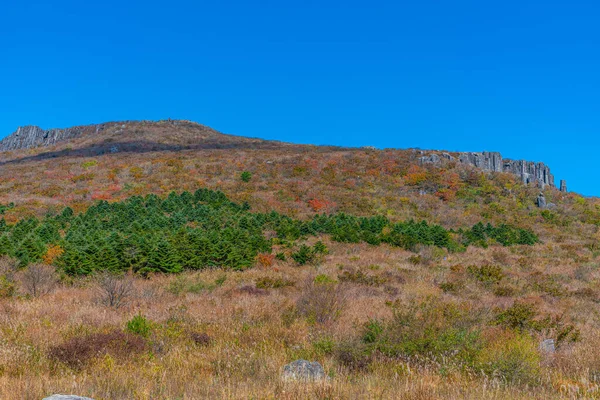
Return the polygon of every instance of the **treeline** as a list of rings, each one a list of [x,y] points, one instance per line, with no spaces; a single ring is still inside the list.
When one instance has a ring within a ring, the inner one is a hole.
[[[478,224],[468,230],[450,231],[438,225],[412,221],[393,223],[383,216],[358,217],[341,213],[329,215],[318,215],[306,222],[273,212],[264,214],[249,212],[249,205],[231,202],[222,192],[200,189],[194,193],[184,192],[180,194],[173,192],[163,199],[155,195],[135,196],[121,202],[110,203],[101,201],[83,213],[75,215],[72,209],[67,206],[59,215],[49,215],[40,220],[35,218],[24,219],[13,225],[7,225],[4,219],[0,220],[0,255],[7,255],[17,258],[22,266],[35,262],[43,261],[54,264],[68,274],[83,275],[99,270],[119,271],[128,270],[143,274],[154,272],[177,272],[187,269],[200,269],[208,267],[223,267],[242,269],[252,266],[259,253],[270,253],[274,243],[292,245],[296,241],[309,236],[328,234],[334,241],[351,243],[364,242],[374,245],[385,243],[411,250],[420,244],[444,247],[452,251],[458,251],[471,244],[484,246],[494,241],[506,246],[514,244],[535,244],[539,239],[530,231],[505,225],[495,226]]]

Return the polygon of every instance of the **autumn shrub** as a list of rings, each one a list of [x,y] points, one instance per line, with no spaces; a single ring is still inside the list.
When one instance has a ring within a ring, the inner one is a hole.
[[[350,268],[346,267],[338,276],[338,280],[341,282],[346,282],[370,286],[378,286],[383,284],[387,282],[386,277],[368,274],[357,268]]]
[[[526,332],[533,333],[537,333],[544,332],[553,334],[558,346],[564,343],[575,342],[580,339],[580,331],[562,315],[554,315],[542,313],[534,305],[520,301],[516,301],[513,305],[503,310],[497,310],[493,323],[500,326],[522,333]]]
[[[36,297],[45,295],[51,292],[59,281],[54,267],[43,264],[31,264],[21,273],[21,285],[30,296]]]
[[[93,359],[107,354],[118,359],[125,359],[129,356],[143,353],[147,348],[147,342],[140,336],[115,330],[108,333],[96,333],[84,336],[76,336],[67,340],[59,345],[51,346],[48,351],[49,358],[56,360],[72,368],[82,368]]]
[[[127,275],[118,275],[108,272],[102,272],[96,278],[96,289],[99,296],[100,303],[108,307],[119,308],[127,304],[135,294],[135,290],[133,278]]]
[[[207,346],[211,344],[213,340],[207,333],[203,332],[191,332],[190,335],[191,340],[197,345],[200,346]]]
[[[476,364],[479,370],[487,376],[509,384],[533,384],[539,381],[541,370],[540,366],[541,358],[537,341],[529,335],[507,331],[501,331],[485,337],[485,350],[478,353]]]
[[[298,313],[312,323],[325,324],[330,323],[338,319],[346,307],[348,300],[348,296],[346,288],[342,285],[333,283],[315,283],[314,278],[306,281],[301,290],[301,294],[296,303],[296,309]]]
[[[375,323],[371,321],[363,327],[362,340],[369,345],[371,351],[375,350],[392,357],[405,356],[417,356],[429,358],[448,357],[452,361],[465,367],[472,367],[483,345],[478,324],[480,322],[470,308],[462,304],[447,303],[430,297],[423,302],[413,301],[406,305],[397,305],[394,309],[394,317],[390,320],[383,323]]]
[[[262,289],[274,289],[286,287],[290,287],[295,285],[295,282],[291,280],[278,277],[270,277],[266,276],[256,280],[255,284],[257,288]]]
[[[262,296],[267,295],[270,293],[265,289],[257,288],[256,286],[250,285],[243,285],[237,289],[237,292],[250,295],[257,296]]]
[[[271,267],[273,264],[275,257],[275,255],[268,253],[260,253],[257,255],[257,259],[258,265],[264,268]]]
[[[11,297],[15,295],[17,290],[17,284],[15,275],[16,275],[18,267],[18,260],[12,258],[7,256],[2,256],[0,259],[0,298]]]
[[[493,265],[484,265],[480,266],[471,266],[467,267],[467,271],[469,275],[487,287],[490,287],[499,283],[503,279],[505,275],[501,267]]]

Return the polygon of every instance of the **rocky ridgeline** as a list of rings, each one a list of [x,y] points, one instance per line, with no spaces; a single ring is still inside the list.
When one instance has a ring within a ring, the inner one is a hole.
[[[158,125],[189,126],[198,127],[205,131],[217,132],[209,128],[191,121],[181,120],[170,120],[155,121],[130,121],[110,122],[73,127],[61,129],[51,129],[45,130],[37,126],[24,126],[20,127],[13,133],[0,141],[0,152],[7,151],[50,146],[86,135],[92,135],[104,132],[121,133],[127,127],[143,127],[149,125]]]
[[[53,129],[45,130],[37,126],[27,126],[19,127],[14,133],[0,141],[0,151],[6,151],[32,148],[50,146],[60,142],[78,137],[87,134],[99,133],[112,124],[110,123],[74,127],[62,129]]]
[[[423,155],[418,160],[423,164],[428,164],[443,165],[449,162],[458,162],[465,165],[469,165],[480,169],[486,172],[498,172],[511,173],[519,177],[522,182],[526,184],[532,183],[537,184],[543,188],[547,186],[555,187],[554,176],[552,175],[548,166],[541,162],[534,162],[522,160],[518,160],[504,159],[499,152],[464,152],[451,154],[449,153],[434,153],[426,154],[422,151],[419,152]],[[560,190],[566,192],[566,182],[561,179],[560,186]]]

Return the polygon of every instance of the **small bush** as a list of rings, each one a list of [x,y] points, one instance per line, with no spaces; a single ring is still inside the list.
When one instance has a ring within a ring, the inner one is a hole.
[[[51,292],[56,285],[58,278],[54,267],[43,264],[32,264],[27,267],[22,274],[21,278],[22,286],[29,295],[36,297],[45,295]]]
[[[373,275],[367,274],[362,271],[358,269],[344,269],[342,273],[338,275],[338,279],[342,282],[349,282],[362,285],[373,286],[378,286],[387,282],[387,279],[384,277]]]
[[[484,351],[480,352],[477,361],[477,365],[480,371],[493,378],[496,378],[511,384],[530,384],[535,382],[539,378],[540,372],[540,364],[541,360],[536,341],[528,335],[508,332],[504,332],[494,338],[488,339]]]
[[[50,347],[48,354],[49,358],[56,360],[72,368],[80,368],[84,366],[93,358],[108,354],[113,357],[123,359],[130,355],[144,352],[147,347],[147,343],[142,337],[118,331],[113,331],[109,333],[98,333],[85,336],[72,338],[59,345]]]
[[[464,287],[462,283],[462,282],[451,281],[447,281],[439,284],[438,287],[445,293],[458,294],[463,287]]]
[[[335,284],[315,284],[314,279],[310,279],[304,285],[301,295],[297,301],[296,306],[297,312],[311,323],[326,324],[337,320],[347,305],[347,293],[343,286]]]
[[[295,285],[295,282],[287,279],[276,277],[277,278],[267,277],[261,277],[256,282],[256,287],[260,289],[274,289],[293,286]]]
[[[312,247],[302,244],[297,251],[291,254],[292,259],[299,265],[302,265],[318,263],[328,252],[327,247],[321,241],[317,241]]]
[[[314,259],[314,254],[312,250],[309,246],[303,244],[303,245],[300,246],[299,250],[291,254],[292,259],[299,265],[304,265],[308,263],[311,263]]]
[[[475,279],[483,284],[488,287],[499,283],[503,279],[505,275],[501,267],[492,265],[484,265],[479,267],[477,266],[471,266],[467,267],[467,272]]]
[[[323,285],[337,283],[336,281],[327,275],[325,274],[320,274],[316,276],[315,276],[314,280],[313,280],[315,284],[319,285]]]
[[[252,295],[257,295],[259,296],[264,295],[268,295],[269,293],[267,290],[255,287],[256,286],[248,285],[244,285],[237,289],[238,292],[241,293]]]
[[[322,356],[329,355],[333,353],[335,349],[335,341],[330,337],[326,336],[321,338],[317,340],[312,343],[313,348],[318,355]]]
[[[257,255],[257,261],[258,265],[264,268],[272,266],[275,258],[275,255],[266,253],[261,253]]]
[[[336,347],[334,355],[336,360],[340,365],[353,371],[363,371],[368,368],[372,361],[371,353],[368,350],[364,344],[353,342],[343,342]]]
[[[140,314],[138,314],[126,323],[126,330],[131,333],[139,335],[143,337],[148,337],[152,329],[152,325],[150,321]]]
[[[107,272],[103,272],[97,276],[96,286],[100,297],[100,302],[106,306],[115,308],[119,308],[125,305],[135,293],[133,278],[129,276],[120,276]]]
[[[192,332],[191,334],[190,332],[190,337],[195,344],[201,346],[207,346],[211,344],[212,340],[212,338],[207,334],[203,332],[202,333],[196,332]]]
[[[248,182],[252,179],[252,175],[251,172],[247,171],[245,171],[241,173],[240,178],[242,181],[247,183]]]

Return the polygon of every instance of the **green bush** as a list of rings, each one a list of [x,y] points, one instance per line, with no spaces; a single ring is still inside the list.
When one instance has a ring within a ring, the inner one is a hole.
[[[143,337],[148,337],[152,329],[152,325],[150,321],[140,314],[138,314],[126,323],[126,330],[132,333],[139,335]]]
[[[471,266],[467,267],[467,271],[472,277],[486,286],[491,286],[499,283],[503,279],[505,275],[501,267],[492,265],[485,265],[481,266]]]
[[[397,306],[394,311],[394,318],[383,325],[371,323],[367,325],[363,334],[363,341],[370,344],[370,349],[379,351],[389,356],[420,356],[429,357],[452,356],[451,358],[466,367],[473,366],[476,358],[483,345],[479,330],[476,325],[477,321],[468,307],[461,305],[457,305],[430,298],[423,302],[412,302],[406,306]]]
[[[240,178],[243,182],[249,182],[251,180],[252,176],[252,175],[249,171],[245,171],[241,173]]]

